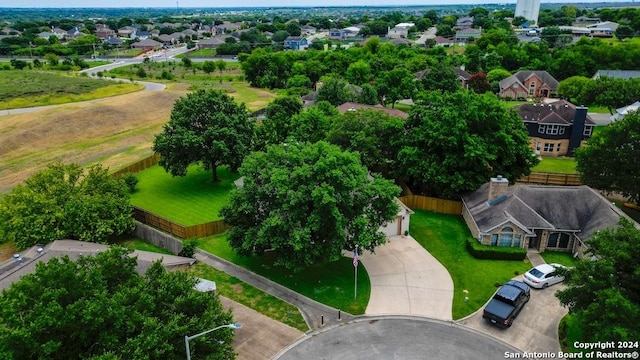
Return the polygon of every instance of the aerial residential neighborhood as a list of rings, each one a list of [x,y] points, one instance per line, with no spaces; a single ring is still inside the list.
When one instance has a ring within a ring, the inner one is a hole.
[[[559,3],[528,0],[481,4],[302,4],[291,7],[247,1],[221,8],[176,2],[75,7],[73,1],[54,9],[29,0],[0,8],[0,245],[0,359],[346,359],[637,358],[640,333],[639,257],[640,253],[640,112],[640,11],[633,2]]]

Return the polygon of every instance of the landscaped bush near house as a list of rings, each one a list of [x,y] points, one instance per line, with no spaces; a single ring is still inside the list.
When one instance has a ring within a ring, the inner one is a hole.
[[[526,249],[519,247],[502,247],[485,245],[478,242],[475,238],[467,237],[466,247],[469,252],[474,258],[481,259],[506,260],[523,260],[526,256]]]

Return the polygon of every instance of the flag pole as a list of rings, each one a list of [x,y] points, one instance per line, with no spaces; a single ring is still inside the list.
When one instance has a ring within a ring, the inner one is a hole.
[[[354,258],[353,262],[354,268],[354,300],[358,299],[357,298],[357,278],[358,262],[358,258],[357,247],[354,251]]]

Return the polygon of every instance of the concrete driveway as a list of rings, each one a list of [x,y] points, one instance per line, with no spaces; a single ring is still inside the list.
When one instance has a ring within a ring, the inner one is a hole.
[[[423,316],[436,319],[447,320],[452,320],[453,282],[447,270],[430,254],[410,236],[394,236],[386,244],[376,249],[376,254],[363,254],[359,257],[367,271],[371,281],[371,291],[370,298],[365,314],[370,315],[380,315],[389,314]]]
[[[558,299],[554,296],[555,292],[564,288],[563,284],[558,284],[545,289],[531,289],[531,299],[525,306],[510,328],[502,329],[491,325],[482,318],[482,309],[470,316],[456,323],[478,330],[503,341],[526,352],[560,352],[560,346],[558,340],[558,325],[562,317],[568,313],[567,309],[561,306]],[[513,279],[522,281],[522,276]]]

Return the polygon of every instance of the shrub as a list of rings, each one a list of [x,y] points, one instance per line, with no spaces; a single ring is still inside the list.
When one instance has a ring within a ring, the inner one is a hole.
[[[131,193],[135,192],[135,188],[137,184],[139,181],[136,176],[132,173],[127,173],[123,175],[122,174],[122,178],[126,184],[128,188],[130,193]]]
[[[468,238],[466,245],[467,249],[472,256],[478,259],[510,260],[523,260],[526,256],[526,249],[518,247],[502,247],[485,245],[480,243],[475,238]]]
[[[193,258],[195,254],[197,246],[197,241],[195,240],[184,240],[182,250],[180,251],[178,255],[181,256],[186,257]]]

